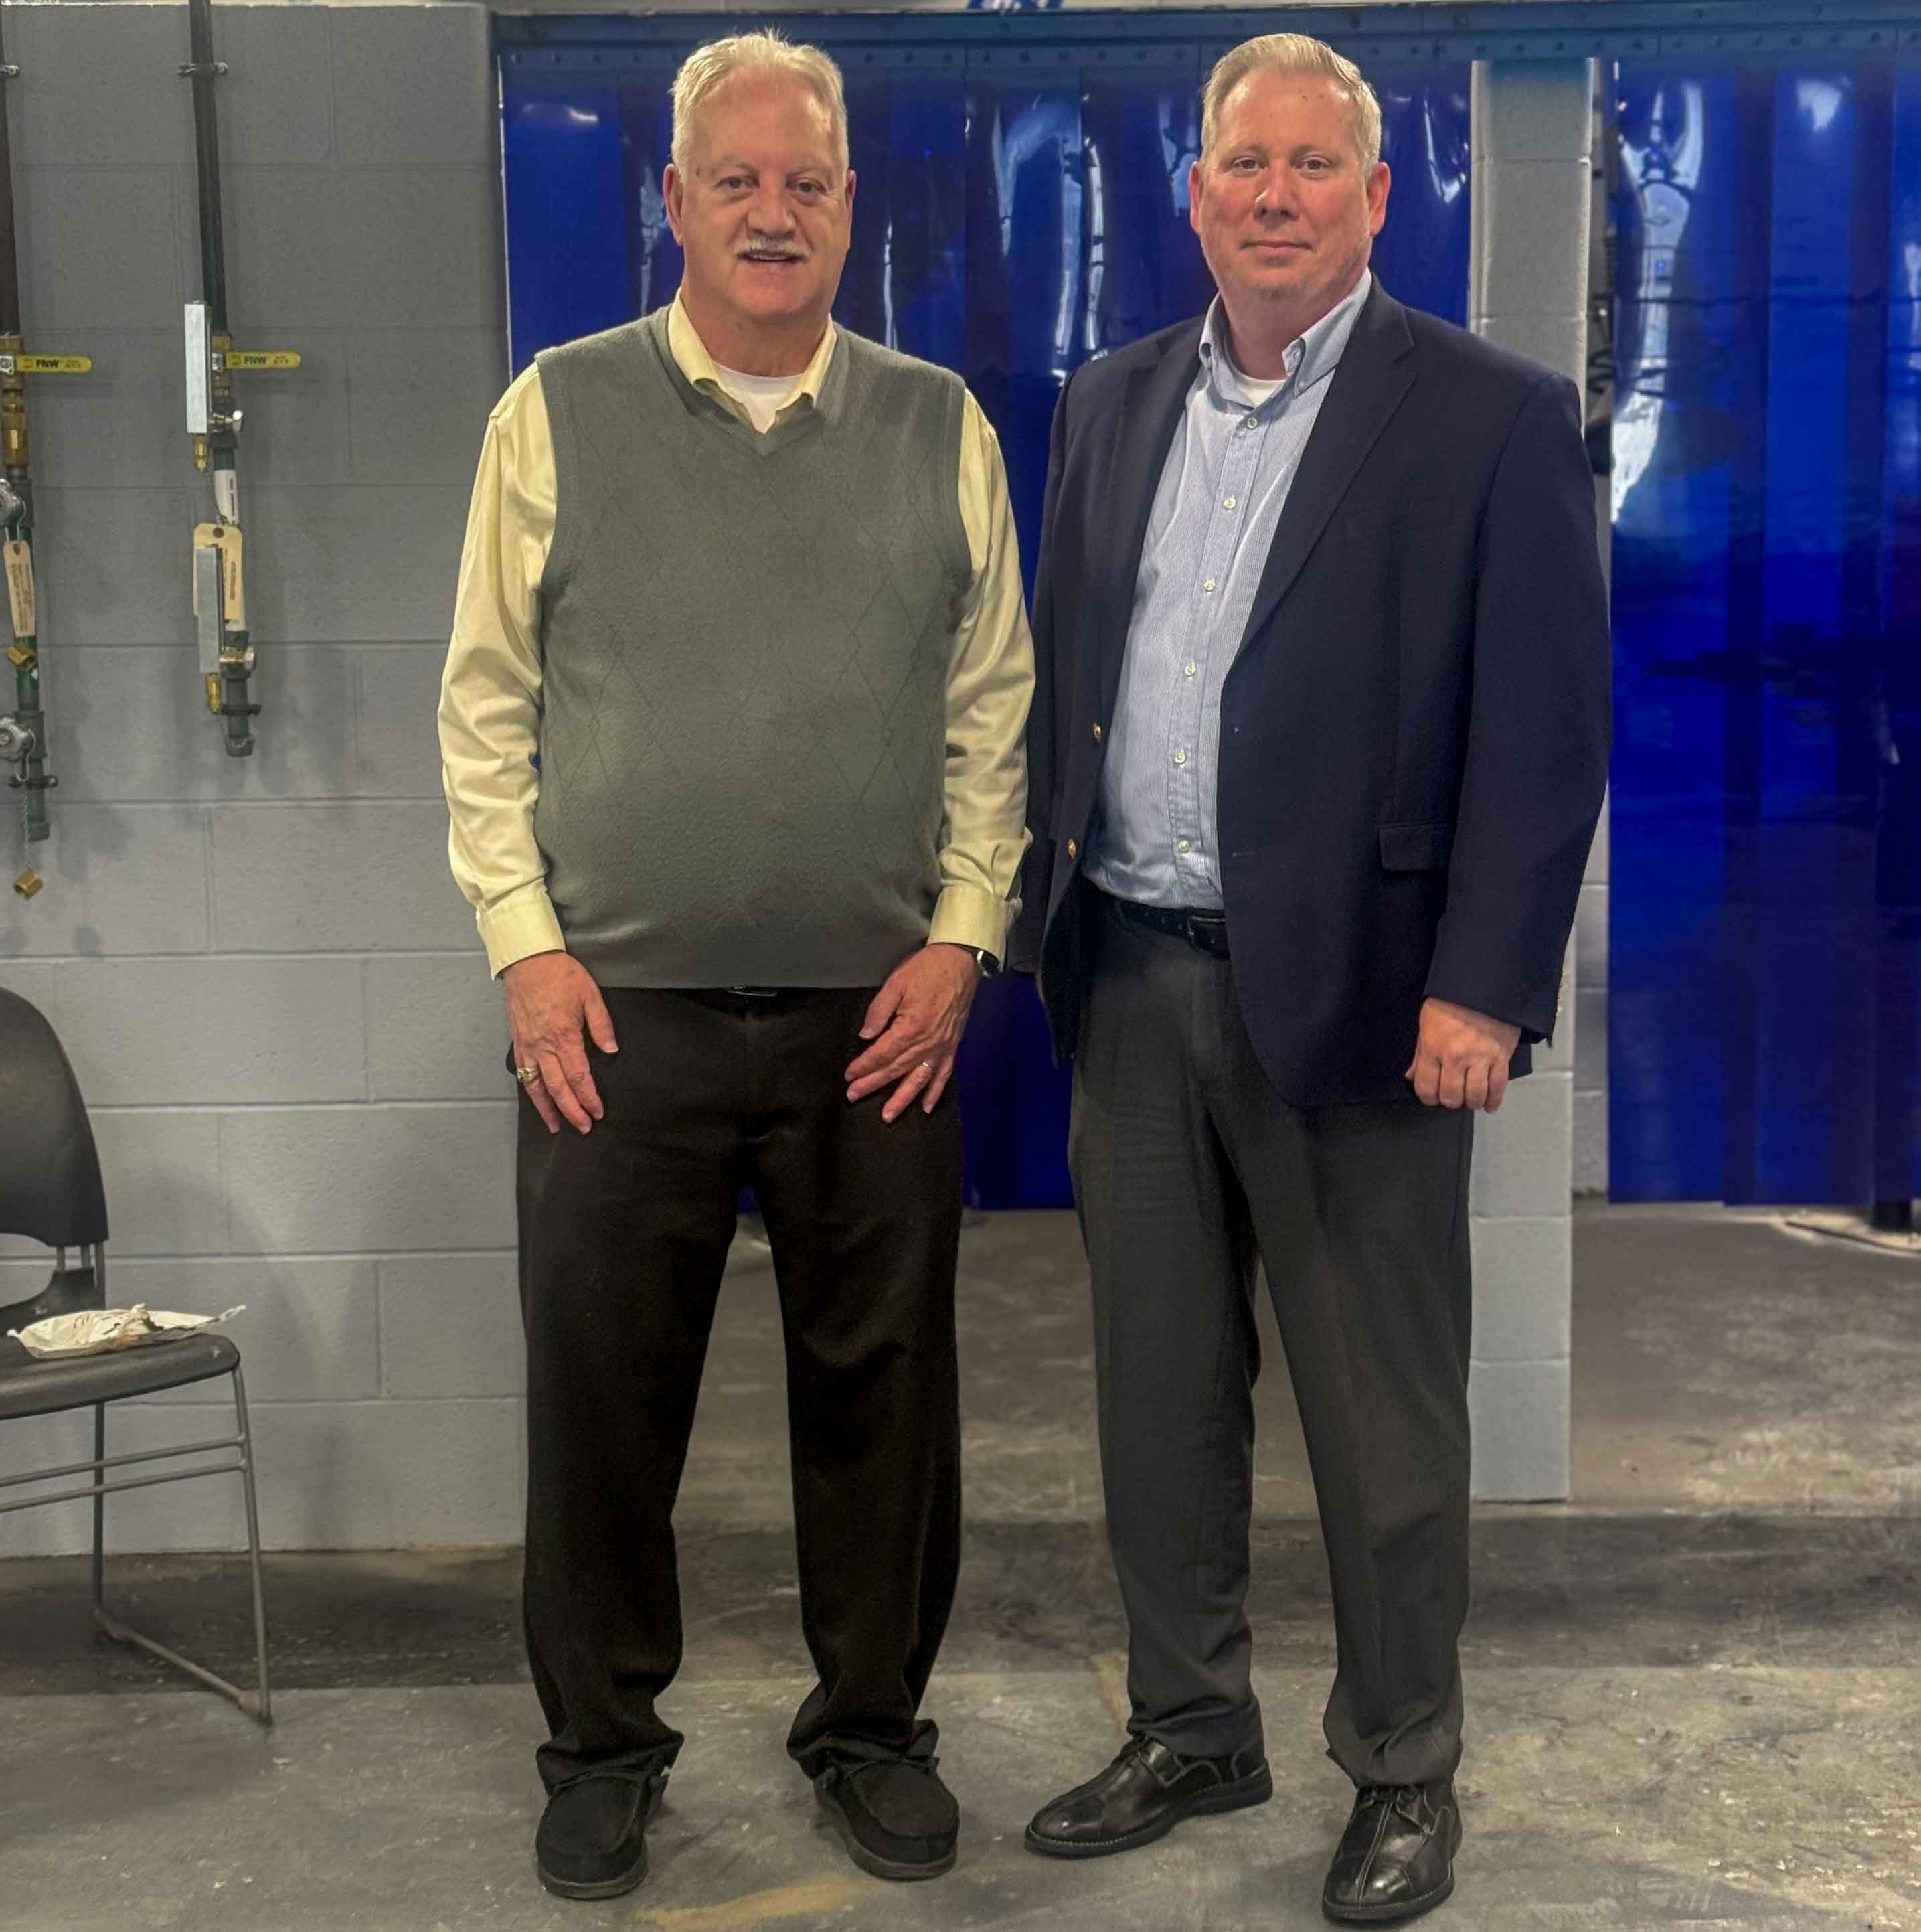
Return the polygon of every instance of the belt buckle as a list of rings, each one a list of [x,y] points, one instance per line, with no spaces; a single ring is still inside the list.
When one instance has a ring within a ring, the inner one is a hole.
[[[1184,921],[1184,935],[1190,944],[1211,956],[1220,957],[1219,944],[1225,933],[1225,915],[1208,914],[1188,910]]]

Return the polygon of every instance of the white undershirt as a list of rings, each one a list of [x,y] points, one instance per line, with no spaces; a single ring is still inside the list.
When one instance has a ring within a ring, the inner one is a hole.
[[[757,432],[766,434],[800,382],[802,373],[767,376],[753,375],[716,364],[715,370],[724,388],[743,406]]]

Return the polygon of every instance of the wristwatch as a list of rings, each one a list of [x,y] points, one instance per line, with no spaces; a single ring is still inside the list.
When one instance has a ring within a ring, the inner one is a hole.
[[[983,978],[991,978],[1001,970],[1001,962],[996,956],[984,949],[969,946],[963,949],[972,956]]]

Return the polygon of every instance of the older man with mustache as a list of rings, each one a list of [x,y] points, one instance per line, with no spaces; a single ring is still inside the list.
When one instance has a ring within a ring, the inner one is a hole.
[[[1032,658],[1004,473],[995,437],[958,378],[836,328],[829,313],[847,255],[855,193],[839,71],[820,51],[757,33],[700,49],[678,76],[666,205],[686,266],[670,308],[539,356],[493,413],[474,495],[440,715],[453,862],[505,988],[521,1095],[517,1192],[529,1394],[526,1623],[532,1668],[551,1734],[538,1756],[550,1796],[535,1844],[542,1882],[571,1898],[623,1892],[646,1875],[645,1827],[682,1739],[657,1708],[682,1659],[672,1518],[739,1186],[751,1184],[766,1214],[784,1325],[802,1625],[817,1674],[788,1741],[857,1864],[884,1878],[931,1877],[953,1863],[958,1820],[918,1709],[950,1611],[960,1546],[959,1442],[954,1302],[962,1148],[951,1073],[976,985],[1003,953],[1022,853]]]

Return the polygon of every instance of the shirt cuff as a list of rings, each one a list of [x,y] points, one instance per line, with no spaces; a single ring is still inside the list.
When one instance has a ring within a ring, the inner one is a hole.
[[[544,884],[535,881],[476,911],[476,924],[486,949],[490,973],[496,977],[519,959],[540,952],[565,950],[565,943]]]
[[[928,941],[979,948],[992,954],[1004,964],[1011,908],[1008,902],[977,886],[956,884],[943,889],[936,904]]]

